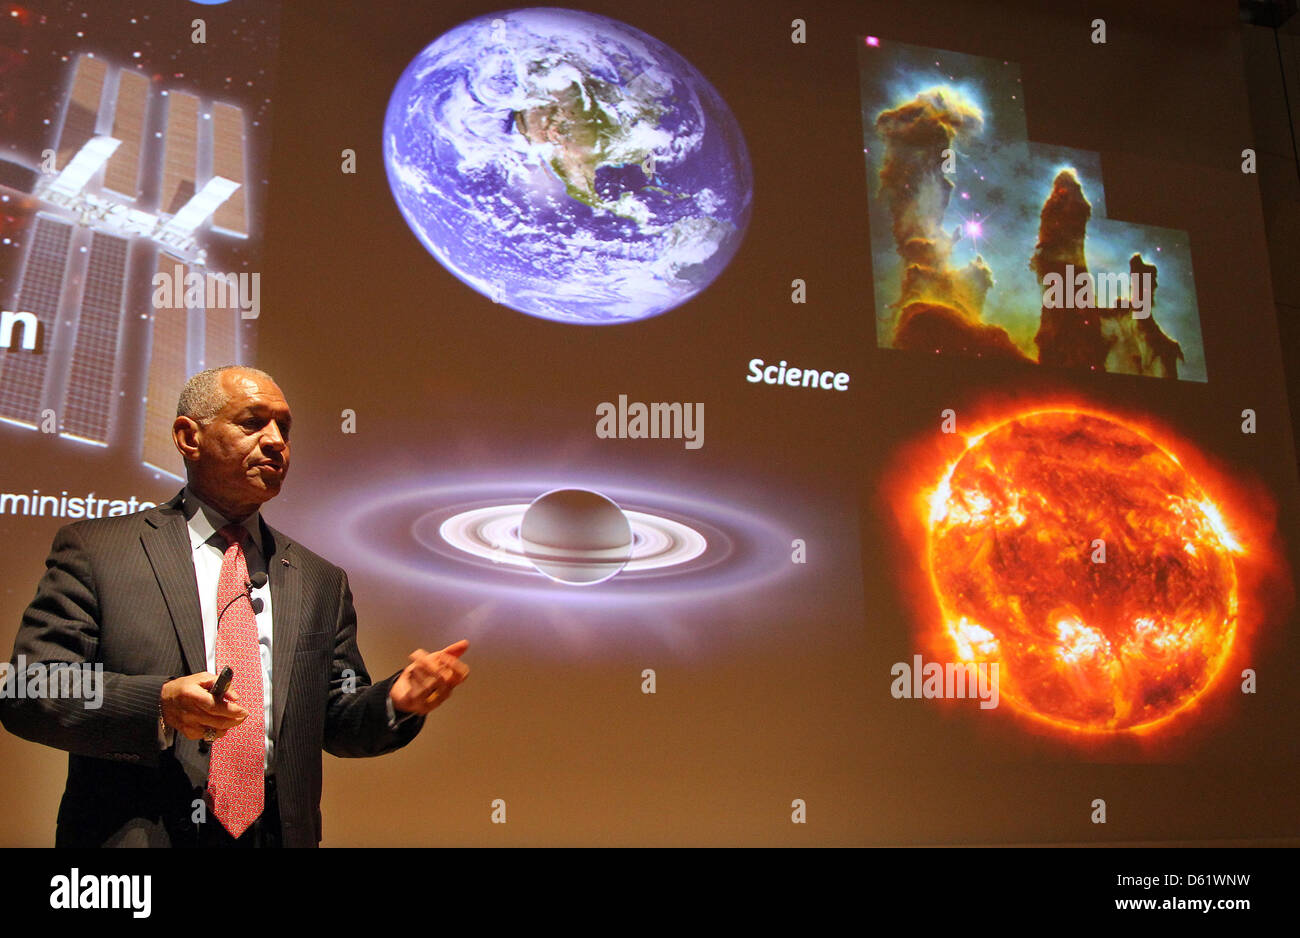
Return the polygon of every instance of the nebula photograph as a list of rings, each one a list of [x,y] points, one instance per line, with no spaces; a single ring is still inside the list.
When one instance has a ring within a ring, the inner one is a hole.
[[[1033,90],[1024,86],[1015,63],[922,48],[866,36],[860,47],[864,138],[875,285],[877,343],[883,348],[1039,364],[1099,373],[1120,373],[1198,381],[1208,378],[1187,233],[1106,218],[1103,180],[1096,154],[1044,146],[1027,138],[1025,111],[1034,106]]]

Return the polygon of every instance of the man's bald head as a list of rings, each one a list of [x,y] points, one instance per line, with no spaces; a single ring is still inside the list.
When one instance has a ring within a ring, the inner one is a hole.
[[[274,379],[267,373],[258,369],[239,365],[226,365],[197,373],[187,381],[179,397],[176,416],[188,417],[199,423],[210,421],[229,402],[229,393],[221,377],[229,372],[243,373],[275,384]]]

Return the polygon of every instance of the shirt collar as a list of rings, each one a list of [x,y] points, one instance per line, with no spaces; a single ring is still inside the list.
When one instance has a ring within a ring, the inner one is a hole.
[[[187,485],[183,494],[183,510],[186,515],[192,549],[196,550],[211,541],[220,529],[233,523],[192,492]],[[240,523],[249,534],[251,548],[261,553],[260,509],[255,511]],[[224,552],[226,545],[223,541],[219,545]]]

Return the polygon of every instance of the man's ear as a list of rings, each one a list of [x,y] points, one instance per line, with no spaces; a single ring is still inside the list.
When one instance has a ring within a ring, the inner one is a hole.
[[[172,433],[174,444],[184,459],[188,462],[197,460],[199,455],[198,442],[201,429],[198,423],[190,417],[182,416],[177,416],[173,424]]]

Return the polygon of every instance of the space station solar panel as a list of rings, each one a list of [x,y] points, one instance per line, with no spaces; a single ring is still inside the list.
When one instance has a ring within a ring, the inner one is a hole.
[[[168,108],[166,122],[162,188],[159,210],[167,214],[175,214],[193,197],[196,187],[198,140],[198,98],[186,92],[172,91],[167,94]]]
[[[92,237],[80,314],[78,320],[62,421],[65,435],[101,443],[107,441],[113,405],[113,386],[122,316],[128,241],[116,236],[95,232]]]
[[[76,155],[95,134],[107,70],[107,65],[102,61],[84,54],[77,61],[56,149],[57,167],[62,168]]]
[[[213,220],[214,228],[224,232],[246,237],[248,233],[248,191],[244,184],[246,180],[244,115],[241,108],[226,104],[216,104],[213,108],[213,172],[215,176],[226,178],[240,185],[243,191],[237,193],[217,208]]]
[[[121,141],[121,147],[108,164],[104,181],[107,188],[129,199],[136,199],[139,194],[139,177],[141,150],[143,145],[144,123],[149,93],[149,81],[143,76],[127,70],[121,70],[115,105],[112,136]]]
[[[188,313],[179,297],[174,297],[180,303],[155,307],[150,317],[150,345],[144,427],[140,460],[153,467],[181,479],[183,471],[182,461],[174,446],[170,430],[178,398],[190,371],[187,359]],[[159,251],[155,267],[156,272],[170,278],[182,262],[175,256]]]

